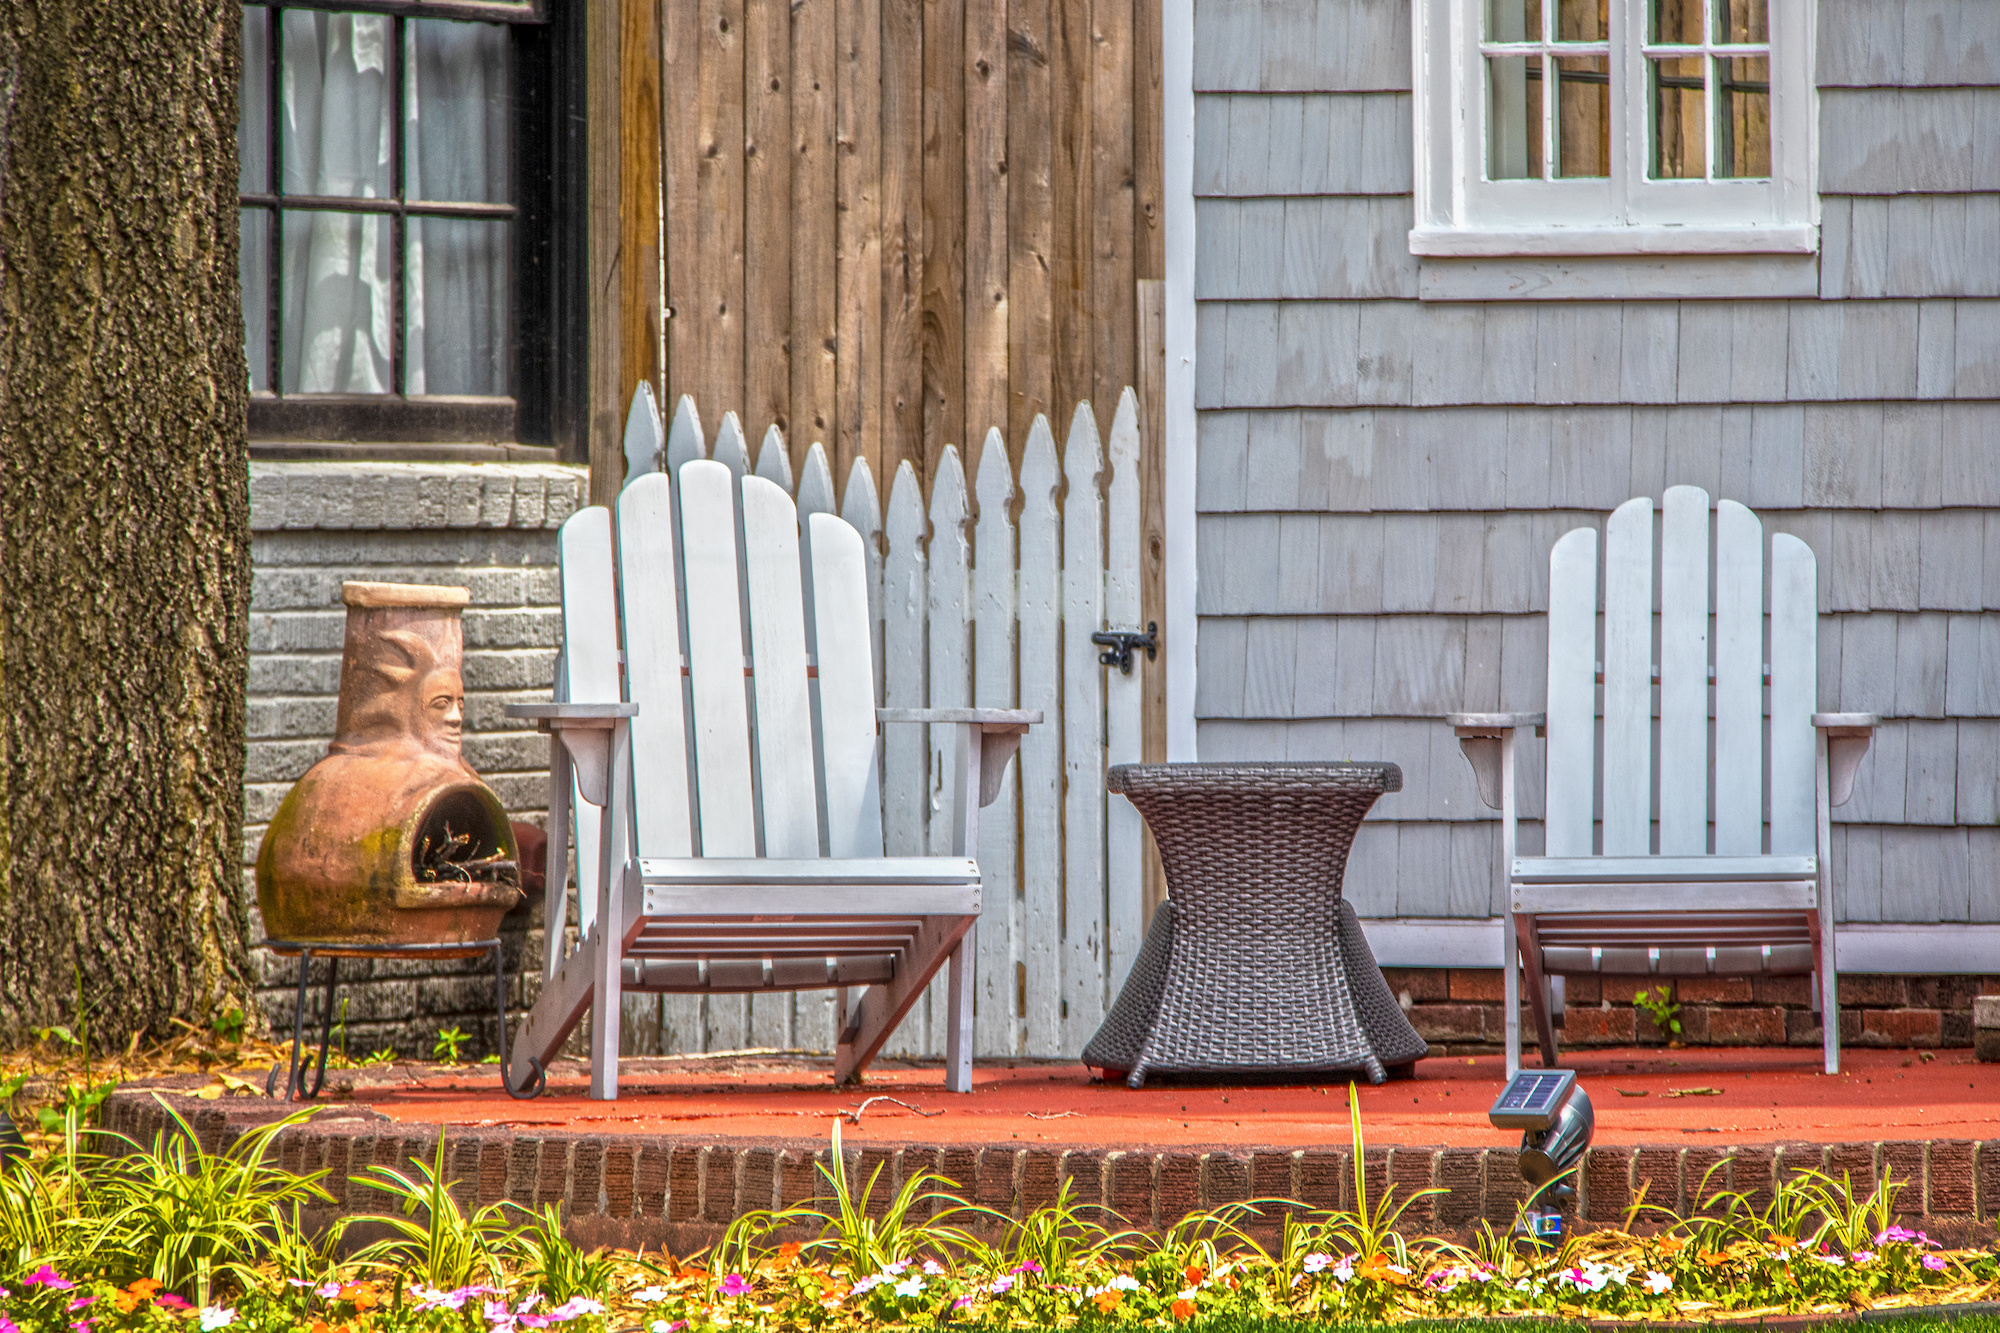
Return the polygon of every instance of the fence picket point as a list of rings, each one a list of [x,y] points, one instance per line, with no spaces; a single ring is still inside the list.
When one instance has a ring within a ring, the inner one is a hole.
[[[663,461],[665,434],[651,384],[642,380],[635,389],[629,412],[623,439],[623,451],[627,464],[624,485],[640,476],[659,471]]]
[[[755,474],[778,485],[789,494],[794,492],[794,480],[787,448],[782,434],[776,424],[768,426],[758,453]]]
[[[1110,479],[1107,500],[1104,618],[1109,629],[1142,631],[1140,593],[1141,518],[1139,477],[1140,445],[1136,394],[1128,386],[1121,395],[1109,438]],[[1143,820],[1124,797],[1106,793],[1107,996],[1116,997],[1140,946],[1143,929]],[[1153,668],[1142,652],[1134,652],[1131,675],[1103,669],[1105,708],[1105,765],[1141,761],[1144,672]]]
[[[667,465],[677,482],[680,467],[686,462],[707,457],[707,444],[696,404],[690,395],[683,394],[678,400],[667,442]]]
[[[824,446],[815,441],[809,448],[800,476],[797,491],[797,501],[801,523],[812,513],[836,513],[833,482]]]
[[[734,411],[726,411],[715,440],[712,458],[729,468],[733,481],[740,482],[741,478],[751,471],[747,442],[740,420]]]
[[[981,1054],[1010,1055],[1023,1050],[1015,975],[1021,929],[1017,815],[1020,766],[1010,766],[998,799],[982,813],[978,853],[984,900],[979,928],[975,997],[976,1047]],[[1012,708],[1016,699],[1016,552],[1010,511],[1015,486],[999,429],[989,428],[977,470],[976,491],[979,512],[975,528],[972,619],[976,625],[975,704],[980,707]]]
[[[1027,999],[1025,1043],[1029,1054],[1062,1053],[1060,944],[1063,861],[1062,855],[1061,610],[1061,516],[1056,497],[1063,482],[1047,417],[1037,414],[1032,423],[1020,471],[1022,502],[1018,528],[1019,706],[1043,711],[1046,723],[1025,733],[1016,763],[1020,773],[1023,901],[1021,950]]]
[[[1087,401],[1077,403],[1064,449],[1064,471],[1068,483],[1063,508],[1062,647],[1063,712],[1062,721],[1064,796],[1063,843],[1064,873],[1061,1025],[1063,1050],[1080,1052],[1101,1022],[1105,1008],[1104,752],[1103,673],[1088,637],[1103,626],[1103,518],[1100,488],[1103,456],[1093,408]]]

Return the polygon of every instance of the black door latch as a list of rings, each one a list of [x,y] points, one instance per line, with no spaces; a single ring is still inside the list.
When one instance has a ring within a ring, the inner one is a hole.
[[[1091,643],[1105,648],[1099,657],[1100,664],[1117,668],[1128,676],[1132,671],[1134,649],[1143,648],[1149,661],[1157,659],[1157,622],[1149,622],[1144,634],[1134,631],[1099,631],[1090,636]]]

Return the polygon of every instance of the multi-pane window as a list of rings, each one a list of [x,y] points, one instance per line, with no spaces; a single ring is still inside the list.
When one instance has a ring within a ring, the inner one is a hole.
[[[537,123],[520,90],[523,28],[543,21],[536,4],[449,0],[349,0],[350,7],[254,2],[243,7],[244,64],[239,128],[241,267],[254,434],[513,440],[523,376],[523,258],[547,243],[522,227],[545,220],[522,197],[546,189],[546,179],[522,180],[523,138]]]
[[[1804,252],[1816,246],[1816,198],[1812,189],[1811,0],[1418,0],[1417,125],[1418,216],[1411,247],[1422,254]]]

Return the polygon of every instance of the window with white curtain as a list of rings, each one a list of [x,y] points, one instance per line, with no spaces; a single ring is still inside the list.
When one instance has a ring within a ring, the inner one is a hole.
[[[1416,0],[1416,224],[1409,237],[1412,252],[1428,256],[1755,254],[1810,254],[1817,246],[1816,129],[1812,82],[1813,0]]]
[[[261,416],[281,434],[512,439],[521,377],[522,304],[517,285],[525,219],[522,204],[518,30],[543,18],[533,3],[358,0],[366,9],[278,3],[245,5],[239,134],[241,271],[255,438]]]

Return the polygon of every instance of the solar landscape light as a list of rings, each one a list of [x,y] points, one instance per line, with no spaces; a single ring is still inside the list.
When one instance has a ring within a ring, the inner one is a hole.
[[[1559,1203],[1575,1199],[1576,1189],[1562,1179],[1578,1167],[1594,1133],[1594,1111],[1573,1070],[1523,1070],[1513,1076],[1487,1112],[1495,1128],[1524,1130],[1516,1165],[1532,1190],[1514,1233],[1544,1247],[1560,1242],[1563,1226],[1561,1211],[1543,1200]]]

